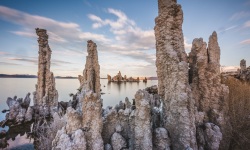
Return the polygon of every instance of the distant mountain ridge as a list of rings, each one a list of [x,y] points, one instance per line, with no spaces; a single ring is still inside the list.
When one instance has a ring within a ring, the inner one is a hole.
[[[21,74],[15,74],[11,75],[7,74],[0,74],[0,78],[37,78],[37,76],[35,75]]]

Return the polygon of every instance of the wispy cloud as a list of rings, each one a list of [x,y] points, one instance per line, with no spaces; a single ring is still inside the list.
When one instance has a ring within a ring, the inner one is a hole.
[[[69,22],[63,22],[54,20],[50,18],[45,17],[36,15],[32,15],[24,12],[9,8],[4,6],[0,6],[0,18],[1,18],[12,23],[14,23],[22,26],[23,27],[23,31],[12,31],[12,33],[23,36],[33,37],[33,33],[36,37],[34,29],[38,27],[47,29],[50,36],[51,40],[54,40],[56,42],[77,41],[81,41],[90,39],[95,38],[95,40],[100,42],[103,43],[111,41],[103,35],[101,34],[97,34],[86,32],[81,31],[80,27],[77,23]]]
[[[115,35],[115,39],[121,47],[126,47],[129,45],[130,50],[131,49],[142,50],[154,49],[155,47],[155,38],[153,29],[149,30],[144,30],[138,27],[135,22],[131,19],[129,19],[125,13],[119,10],[113,9],[114,8],[109,8],[108,10],[107,8],[107,13],[111,14],[117,17],[117,19],[116,20],[108,19],[103,19],[100,17],[93,14],[89,14],[88,17],[94,22],[91,26],[95,29],[100,28],[104,26],[109,26],[110,28],[110,32]]]
[[[9,62],[0,62],[0,65],[11,65],[18,66],[22,64],[11,63]]]
[[[228,31],[232,30],[238,27],[238,25],[232,25],[234,26],[225,27],[221,28],[219,32],[217,33],[224,33]]]
[[[244,23],[244,27],[250,27],[250,21],[248,21]]]
[[[235,21],[245,18],[250,17],[250,12],[248,11],[240,11],[242,12],[238,12],[234,14],[233,14],[229,20],[231,21]]]
[[[248,40],[241,41],[240,44],[245,45],[249,45],[250,43],[250,39],[246,39]]]
[[[190,50],[191,52],[192,44],[187,42],[189,41],[188,40],[185,36],[184,39],[184,44],[185,50],[189,52]]]

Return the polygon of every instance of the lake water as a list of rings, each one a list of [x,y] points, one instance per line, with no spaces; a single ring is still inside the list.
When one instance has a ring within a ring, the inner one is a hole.
[[[114,82],[108,83],[108,79],[101,79],[101,85],[102,93],[106,93],[101,96],[103,100],[103,107],[105,108],[108,106],[114,106],[119,103],[120,100],[124,101],[127,96],[131,102],[137,90],[141,89],[145,89],[145,88],[153,85],[157,85],[157,80],[150,80],[149,79],[147,83],[142,82],[142,81],[138,83],[136,82],[126,82],[118,83]],[[34,90],[35,92],[35,84],[37,83],[37,79],[35,78],[0,78],[0,112],[4,109],[8,109],[8,107],[6,103],[7,97],[14,97],[15,95],[19,98],[24,98],[29,91],[31,94],[31,98],[33,101],[33,96],[32,94]],[[76,93],[79,86],[80,86],[79,83],[78,79],[56,79],[56,89],[58,90],[59,96],[58,100],[61,101],[68,101],[71,99],[69,96],[70,93]],[[20,144],[20,142],[12,141],[9,148]],[[0,121],[4,120],[5,116],[5,114],[1,113],[0,114]],[[25,142],[21,142],[22,144],[26,144],[30,142],[28,141]],[[33,105],[33,103],[31,100],[31,105]]]

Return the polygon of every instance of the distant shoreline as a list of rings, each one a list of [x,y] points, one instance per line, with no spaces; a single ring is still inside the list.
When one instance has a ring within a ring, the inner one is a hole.
[[[33,75],[18,75],[20,74],[12,75],[4,74],[0,74],[0,78],[37,78],[37,76]],[[78,79],[78,77],[70,77],[72,76],[65,77],[57,76],[54,78],[59,79]],[[147,77],[148,80],[158,80],[157,77]],[[106,78],[99,78],[102,79],[108,79]]]

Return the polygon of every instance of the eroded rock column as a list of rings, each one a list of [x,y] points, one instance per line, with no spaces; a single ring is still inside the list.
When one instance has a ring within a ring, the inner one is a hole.
[[[155,28],[156,46],[156,62],[158,81],[158,94],[162,97],[163,107],[163,114],[164,126],[169,132],[172,142],[172,146],[174,150],[185,149],[190,147],[194,149],[197,148],[196,144],[194,118],[194,103],[190,97],[191,92],[188,81],[188,69],[187,56],[184,49],[184,40],[182,30],[183,17],[183,13],[180,5],[176,4],[176,0],[158,0],[159,12],[158,16],[155,20],[156,24]]]
[[[39,51],[38,70],[38,79],[36,87],[36,91],[34,94],[34,105],[43,105],[55,107],[57,106],[58,98],[58,93],[55,86],[55,79],[53,74],[50,70],[51,56],[51,50],[49,46],[48,41],[49,36],[47,35],[47,31],[44,29],[42,29],[36,28],[36,34],[38,35]]]
[[[198,139],[197,138],[199,148],[205,148],[205,143],[203,142],[203,138],[207,139],[205,133],[201,139],[200,133],[202,127],[208,125],[204,123],[212,123],[218,126],[215,128],[220,128],[220,130],[216,130],[216,133],[222,132],[222,138],[213,139],[218,143],[215,144],[220,146],[220,149],[228,149],[228,147],[230,140],[228,136],[230,135],[231,129],[228,116],[228,106],[227,101],[229,92],[228,87],[221,83],[220,68],[220,49],[216,32],[212,32],[214,33],[209,37],[208,47],[202,38],[194,39],[191,51],[189,55],[190,75],[190,82],[192,89],[192,93],[195,104],[197,108],[196,117],[197,134],[199,134]],[[210,142],[206,141],[204,142]]]
[[[100,96],[100,66],[98,60],[97,45],[91,40],[90,39],[87,43],[87,48],[88,56],[86,57],[86,61],[85,68],[83,71],[83,76],[79,76],[80,84],[81,84],[80,88],[83,90],[88,91],[86,90],[91,90],[95,93],[96,93],[99,98]]]

